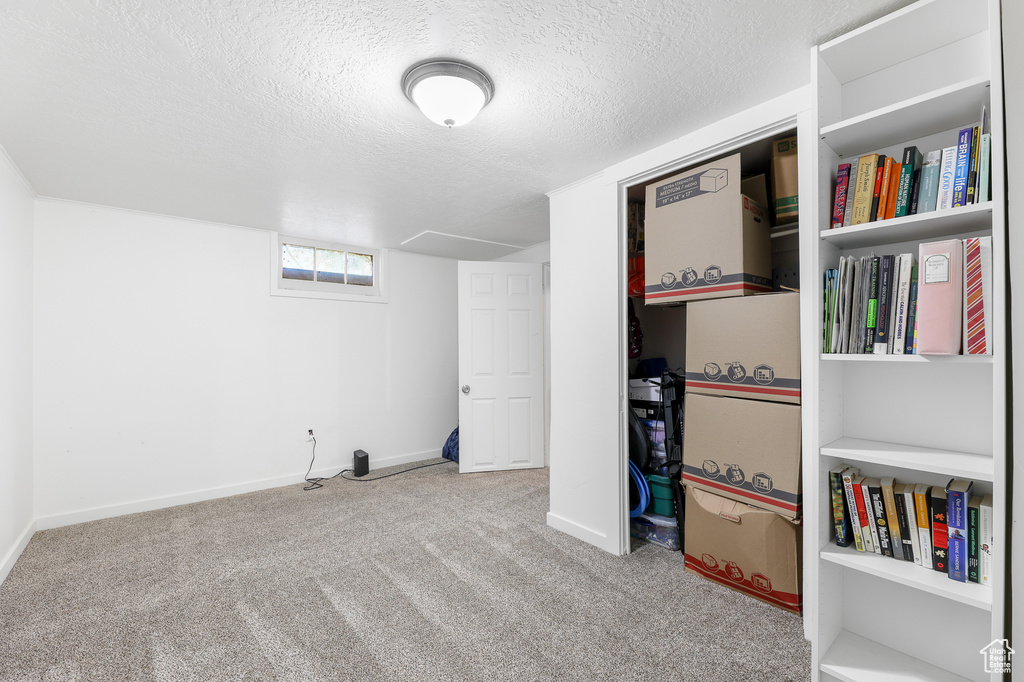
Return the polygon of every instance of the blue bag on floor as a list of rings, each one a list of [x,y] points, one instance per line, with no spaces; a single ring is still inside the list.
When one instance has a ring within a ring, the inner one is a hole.
[[[456,427],[446,441],[442,449],[442,457],[455,462],[459,462],[459,429]]]

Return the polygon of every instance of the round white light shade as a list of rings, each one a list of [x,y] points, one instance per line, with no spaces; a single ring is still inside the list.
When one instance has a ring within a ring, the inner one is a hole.
[[[417,105],[427,118],[441,125],[451,127],[464,125],[473,119],[492,97],[493,86],[489,78],[480,70],[468,64],[451,60],[440,60],[418,64],[408,71],[403,78],[403,89],[407,97]]]

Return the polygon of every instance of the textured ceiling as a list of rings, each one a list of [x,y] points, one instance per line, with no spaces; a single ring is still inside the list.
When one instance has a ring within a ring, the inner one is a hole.
[[[905,0],[556,1],[382,0],[375,2],[272,0],[2,0],[0,10],[0,143],[40,195],[248,226],[370,246],[394,247],[425,230],[529,247],[548,238],[547,192],[732,113],[809,82],[809,47],[909,3]],[[460,57],[486,70],[495,83],[495,97],[472,124],[449,130],[427,121],[401,93],[400,78],[409,65],[430,57]]]

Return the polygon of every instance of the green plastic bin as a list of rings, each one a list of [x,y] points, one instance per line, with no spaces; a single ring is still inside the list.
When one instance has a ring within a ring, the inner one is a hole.
[[[664,516],[675,517],[676,513],[674,501],[674,493],[671,480],[667,477],[655,474],[644,476],[648,482],[651,493],[651,501],[647,511]]]

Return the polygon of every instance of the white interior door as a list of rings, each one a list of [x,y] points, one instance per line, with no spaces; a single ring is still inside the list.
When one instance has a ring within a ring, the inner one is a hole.
[[[523,263],[459,261],[459,466],[460,473],[539,467],[544,465],[543,440],[543,303],[542,268],[540,264]]]

